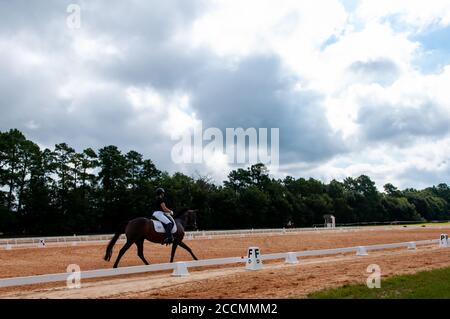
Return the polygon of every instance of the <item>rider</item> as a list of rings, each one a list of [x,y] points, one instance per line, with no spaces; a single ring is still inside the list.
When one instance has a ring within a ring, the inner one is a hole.
[[[164,197],[165,197],[165,190],[162,188],[157,188],[156,193],[156,197],[155,204],[153,208],[154,212],[153,211],[153,216],[161,222],[166,232],[166,238],[164,243],[169,244],[173,242],[173,237],[171,231],[174,225],[173,220],[170,216],[173,216],[173,211],[167,208]]]

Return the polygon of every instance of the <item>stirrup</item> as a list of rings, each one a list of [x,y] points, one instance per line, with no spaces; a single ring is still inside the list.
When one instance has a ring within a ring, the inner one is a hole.
[[[166,236],[165,240],[164,238],[163,244],[168,245],[172,244],[174,241],[174,237],[172,236],[168,237],[170,236]]]
[[[163,242],[164,244],[168,245],[174,242],[174,238],[171,232],[173,227],[173,223],[168,223],[170,224],[164,224],[164,226],[166,233],[166,237]]]

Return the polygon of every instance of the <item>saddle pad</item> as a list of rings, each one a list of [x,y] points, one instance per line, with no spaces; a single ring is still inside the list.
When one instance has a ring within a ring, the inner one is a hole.
[[[159,221],[152,220],[153,224],[154,224],[154,228],[157,233],[165,233],[165,230],[161,222]],[[171,232],[172,234],[177,232],[177,227],[175,223],[174,225]]]

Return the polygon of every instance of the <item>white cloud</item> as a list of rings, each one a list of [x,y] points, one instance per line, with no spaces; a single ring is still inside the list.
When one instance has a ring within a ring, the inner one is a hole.
[[[50,6],[53,10],[38,10],[42,14],[52,11],[49,17],[18,18],[34,9],[15,15],[17,22],[10,20],[0,28],[0,58],[2,71],[0,75],[2,131],[11,125],[28,130],[31,140],[34,136],[46,143],[57,136],[87,147],[109,143],[133,147],[151,157],[156,156],[162,169],[192,171],[190,166],[175,167],[170,162],[170,139],[179,136],[207,118],[215,125],[242,126],[247,123],[280,123],[280,136],[289,149],[289,155],[316,152],[327,156],[296,157],[304,160],[294,163],[281,163],[281,173],[295,172],[296,176],[313,176],[327,180],[361,174],[373,176],[379,184],[392,181],[402,187],[441,182],[450,176],[447,159],[450,143],[445,123],[450,120],[450,65],[433,74],[422,74],[414,63],[423,52],[419,40],[412,40],[412,35],[433,28],[440,28],[450,25],[450,2],[446,0],[362,0],[353,12],[348,12],[339,0],[297,1],[250,0],[246,1],[218,0],[191,7],[183,1],[161,4],[136,1],[135,6],[111,4],[111,10],[102,13],[100,4],[85,3],[82,8],[82,29],[70,30],[65,27],[65,7]],[[221,154],[207,154],[207,160],[200,169],[213,174],[219,181],[226,176],[229,166]],[[283,132],[303,134],[283,139]],[[324,141],[323,136],[344,136]],[[302,139],[319,143],[294,143]],[[131,14],[124,16],[124,10],[129,7]],[[15,7],[9,3],[5,11]],[[321,148],[330,148],[329,154]],[[221,106],[218,110],[211,102]]]
[[[190,99],[189,94],[177,92],[166,94],[162,93],[151,87],[140,88],[136,87],[131,87],[126,90],[126,95],[131,105],[134,109],[139,122],[145,125],[145,122],[155,130],[160,130],[162,134],[174,139],[178,139],[183,134],[192,130],[199,122],[190,106]]]
[[[0,36],[0,56],[5,63],[5,65],[16,73],[20,75],[25,73],[31,69],[39,67],[48,62],[48,58],[46,57],[45,52],[41,52],[35,49],[32,49],[24,43],[27,39],[2,39]]]
[[[361,21],[380,21],[381,19],[389,17],[397,19],[408,27],[413,28],[417,31],[422,31],[431,26],[434,25],[446,26],[450,24],[450,2],[446,0],[430,0],[426,1],[420,0],[379,0],[375,1],[369,0],[363,0],[359,6],[356,15]]]
[[[73,33],[72,46],[73,50],[79,59],[84,60],[96,60],[100,61],[105,58],[116,57],[123,57],[123,54],[119,48],[114,44],[113,40],[109,39],[105,37],[98,37],[94,38],[83,32],[79,31]]]
[[[327,182],[333,179],[342,180],[347,177],[356,177],[363,174],[370,176],[376,183],[380,189],[387,183],[392,183],[400,188],[417,187],[427,187],[434,183],[445,182],[450,176],[450,164],[448,160],[448,153],[450,150],[450,138],[446,138],[441,140],[432,142],[423,140],[416,144],[399,147],[380,145],[358,151],[355,151],[350,154],[337,156],[329,161],[318,166],[312,165],[300,165],[283,168],[286,173],[317,178]],[[440,177],[441,179],[435,180]]]
[[[194,22],[190,37],[194,46],[206,45],[212,48],[218,55],[230,58],[237,58],[257,53],[274,52],[282,57],[284,62],[289,66],[299,70],[307,68],[316,50],[331,36],[340,32],[345,26],[347,15],[344,8],[340,2],[336,0],[302,1],[288,0],[279,1],[261,0],[237,1],[217,0],[212,10]]]

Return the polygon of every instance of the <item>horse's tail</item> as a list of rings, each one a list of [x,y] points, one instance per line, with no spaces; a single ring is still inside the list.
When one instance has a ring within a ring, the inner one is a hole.
[[[125,229],[128,223],[129,222],[123,222],[120,226],[116,232],[113,237],[108,244],[107,248],[106,249],[106,253],[104,259],[106,261],[110,261],[112,254],[113,248],[115,244],[119,238],[124,232],[125,234]]]

